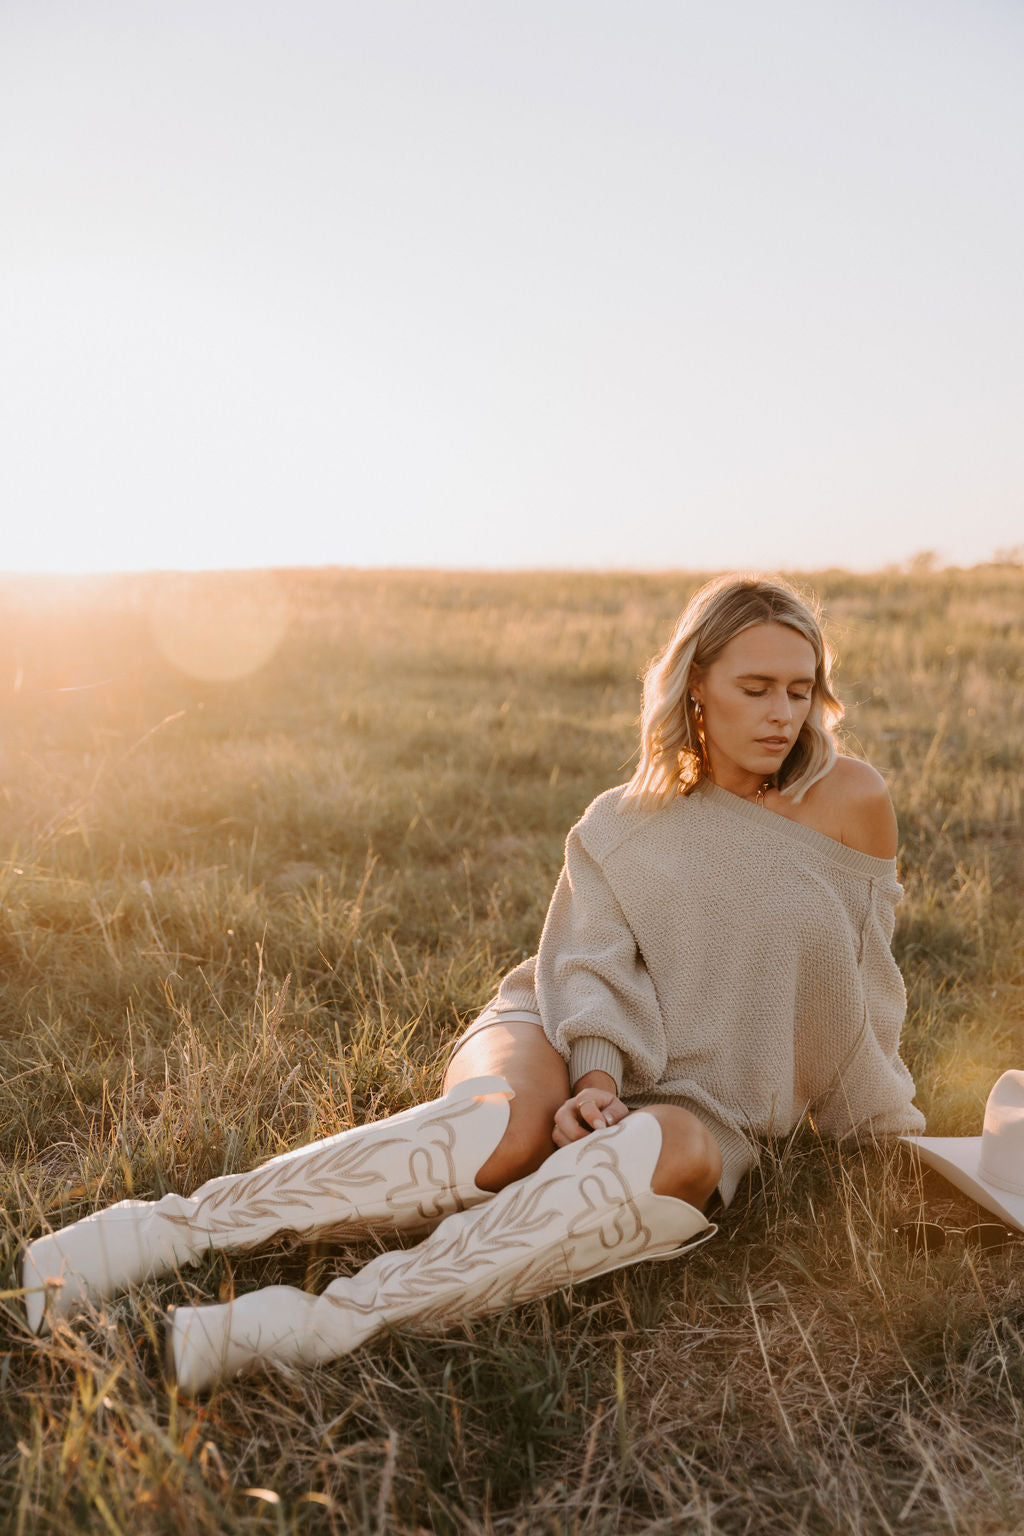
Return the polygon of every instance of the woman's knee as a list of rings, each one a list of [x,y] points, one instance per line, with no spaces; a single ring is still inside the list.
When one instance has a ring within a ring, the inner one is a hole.
[[[719,1183],[722,1172],[722,1155],[718,1144],[710,1130],[694,1115],[680,1106],[670,1105],[651,1105],[638,1112],[653,1114],[658,1120],[662,1130],[662,1145],[652,1184],[655,1193],[681,1199],[701,1210],[706,1206]]]

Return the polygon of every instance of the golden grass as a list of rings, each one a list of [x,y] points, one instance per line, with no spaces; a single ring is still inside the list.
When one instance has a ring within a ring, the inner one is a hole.
[[[511,963],[534,946],[568,827],[595,793],[629,775],[640,671],[699,578],[690,576],[454,575],[321,572],[205,577],[197,612],[289,608],[286,639],[258,674],[231,682],[188,681],[155,649],[150,614],[167,624],[167,578],[5,581],[0,650],[5,765],[0,800],[0,1124],[5,1216],[0,1383],[0,1524],[10,1532],[441,1532],[1004,1533],[1023,1527],[1024,1286],[1018,1249],[913,1254],[895,1229],[920,1211],[964,1227],[974,1209],[931,1174],[922,1182],[900,1153],[820,1146],[810,1126],[765,1152],[761,1174],[687,1264],[626,1271],[439,1340],[396,1334],[318,1373],[249,1379],[197,1407],[179,1402],[161,1381],[160,1314],[168,1301],[279,1280],[316,1287],[372,1250],[321,1247],[215,1261],[108,1305],[91,1323],[29,1339],[11,1290],[15,1243],[104,1202],[180,1189],[436,1091],[446,1046]],[[850,744],[887,772],[901,820],[904,900],[895,941],[911,999],[904,1048],[933,1132],[977,1133],[985,1095],[1001,1069],[1024,1065],[1021,799],[1024,570],[998,568],[815,578],[839,649]]]

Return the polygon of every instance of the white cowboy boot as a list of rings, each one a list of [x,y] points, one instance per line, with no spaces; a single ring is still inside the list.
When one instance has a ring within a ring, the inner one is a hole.
[[[187,1199],[171,1193],[156,1202],[125,1200],[31,1243],[21,1253],[20,1274],[29,1326],[36,1332],[89,1299],[97,1300],[201,1258],[209,1249],[238,1251],[256,1247],[281,1234],[349,1236],[384,1229],[404,1231],[425,1230],[445,1216],[492,1197],[476,1185],[475,1176],[497,1146],[508,1124],[513,1091],[504,1079],[490,1076],[463,1081],[440,1099],[277,1156],[251,1172],[213,1178]]]
[[[333,1281],[319,1297],[285,1286],[268,1287],[222,1305],[170,1308],[167,1339],[167,1372],[185,1395],[201,1392],[242,1370],[275,1362],[287,1365],[321,1363],[351,1352],[388,1325],[409,1324],[431,1333],[470,1316],[503,1309],[639,1260],[670,1257],[700,1233],[709,1238],[716,1230],[699,1210],[680,1200],[655,1194],[650,1187],[661,1146],[661,1126],[655,1117],[638,1110],[616,1125],[560,1148],[536,1172],[502,1190],[485,1207],[452,1215],[416,1248],[381,1255],[353,1276]]]

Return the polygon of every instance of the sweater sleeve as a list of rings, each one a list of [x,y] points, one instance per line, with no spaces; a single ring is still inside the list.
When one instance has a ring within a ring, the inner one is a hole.
[[[862,931],[859,970],[863,1001],[863,1018],[859,1034],[819,1105],[811,1110],[820,1133],[831,1138],[917,1133],[924,1129],[924,1117],[913,1103],[915,1084],[899,1053],[900,1036],[907,1006],[903,981],[890,948],[894,928],[895,906],[903,893],[897,884],[885,889],[872,880],[868,911]]]
[[[536,977],[540,1008],[547,1036],[568,1062],[572,1085],[586,1072],[597,1068],[610,1074],[620,1092],[627,1068],[631,1080],[639,1089],[654,1088],[665,1071],[667,1052],[664,1024],[654,987],[630,926],[600,864],[588,853],[576,827],[568,837],[565,862],[547,914],[537,956]]]

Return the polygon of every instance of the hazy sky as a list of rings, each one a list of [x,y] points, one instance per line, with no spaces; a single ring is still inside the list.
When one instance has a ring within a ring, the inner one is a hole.
[[[930,548],[962,564],[1024,542],[1024,4],[1012,0],[359,0],[7,0],[0,12],[0,569],[281,564],[869,568]]]

